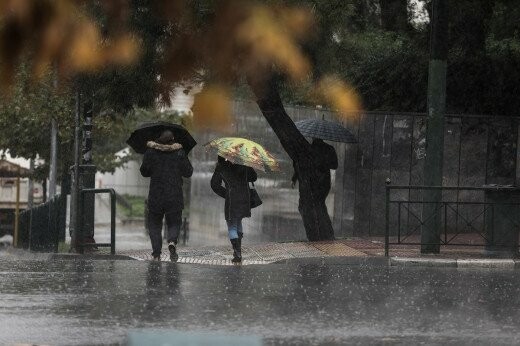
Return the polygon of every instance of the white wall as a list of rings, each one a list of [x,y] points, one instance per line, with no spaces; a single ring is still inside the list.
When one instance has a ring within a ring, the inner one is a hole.
[[[149,182],[149,178],[142,177],[139,170],[140,162],[134,161],[130,161],[122,167],[117,169],[113,174],[109,173],[102,174],[98,172],[96,175],[96,187],[101,188],[114,188],[118,194],[123,194],[146,197],[148,193]]]

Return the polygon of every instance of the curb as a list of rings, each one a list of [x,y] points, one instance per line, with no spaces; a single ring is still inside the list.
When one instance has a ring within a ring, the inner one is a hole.
[[[391,264],[389,258],[383,257],[375,257],[343,256],[332,256],[330,257],[304,257],[285,259],[279,260],[271,263],[271,264],[282,265],[298,264],[313,265],[343,265],[376,266],[387,266]]]
[[[390,266],[411,267],[435,267],[454,268],[469,269],[476,268],[483,269],[481,268],[506,269],[520,269],[520,261],[509,259],[451,259],[429,258],[416,258],[394,257],[390,259]]]
[[[512,259],[487,259],[483,260],[479,259],[462,259],[457,261],[457,268],[488,268],[511,269],[515,269],[516,265],[515,261]]]
[[[124,255],[94,254],[83,254],[83,255],[71,253],[57,253],[49,255],[49,260],[136,260],[129,256]]]
[[[116,255],[104,254],[98,254],[94,253],[90,254],[85,254],[81,255],[76,253],[59,253],[37,252],[32,252],[25,249],[9,248],[4,251],[0,251],[0,257],[8,259],[19,260],[34,260],[41,261],[64,260],[136,260],[129,256],[117,254]]]
[[[441,259],[419,258],[393,257],[395,258],[390,258],[390,266],[416,267],[457,267],[457,260],[453,259]]]

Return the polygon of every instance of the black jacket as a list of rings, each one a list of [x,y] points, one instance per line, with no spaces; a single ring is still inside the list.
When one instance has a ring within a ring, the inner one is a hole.
[[[319,192],[319,198],[324,199],[327,197],[331,187],[331,178],[330,169],[337,169],[338,165],[338,159],[334,147],[320,140],[314,140],[311,146],[311,154],[317,169],[317,181],[314,183],[317,185]],[[298,180],[299,172],[294,162],[293,161],[294,173],[292,180],[294,183]]]
[[[183,183],[182,177],[189,178],[193,172],[192,166],[183,149],[179,144],[163,145],[149,141],[149,147],[145,153],[140,170],[143,177],[151,177],[148,199],[148,207],[151,212],[161,213],[182,210],[184,206],[183,199],[183,191],[182,187]]]
[[[252,168],[241,165],[233,164],[227,161],[219,161],[216,167],[211,180],[211,187],[214,192],[221,197],[225,198],[225,220],[240,219],[251,216],[249,182],[253,182],[257,180],[257,174]],[[225,186],[221,186],[223,182]]]

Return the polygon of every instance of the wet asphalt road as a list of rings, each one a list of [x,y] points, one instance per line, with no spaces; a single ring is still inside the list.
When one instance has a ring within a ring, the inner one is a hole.
[[[0,256],[0,344],[26,343],[49,344],[117,344],[123,342],[127,331],[144,328],[213,332],[235,335],[257,335],[264,338],[264,344],[322,344],[331,345],[354,344],[483,344],[518,344],[520,340],[520,272],[512,270],[466,270],[451,268],[411,268],[346,264],[340,260],[332,260],[322,265],[317,260],[256,266],[228,267],[132,261],[13,261]]]

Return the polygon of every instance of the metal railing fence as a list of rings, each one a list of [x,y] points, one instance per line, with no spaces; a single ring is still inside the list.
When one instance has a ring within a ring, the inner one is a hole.
[[[57,252],[59,242],[64,239],[65,235],[66,221],[66,195],[57,195],[44,203],[33,207],[33,208],[25,210],[20,213],[19,246],[23,248],[38,252]]]
[[[110,247],[110,251],[113,256],[115,253],[115,246],[116,238],[115,240],[116,222],[116,193],[114,189],[110,188],[104,189],[82,189],[80,192],[80,198],[79,215],[82,216],[84,212],[84,198],[85,194],[110,193],[111,217],[111,238],[110,243],[85,243],[83,240],[85,238],[83,233],[84,233],[83,227],[79,227],[79,231],[80,233],[78,238],[82,240],[77,246],[78,246],[80,253],[83,253],[86,247]],[[83,218],[79,217],[77,218],[80,220]]]
[[[520,228],[520,198],[512,199],[507,198],[500,202],[487,200],[486,192],[500,191],[489,187],[457,187],[393,185],[386,185],[386,202],[385,217],[386,221],[385,234],[385,256],[388,256],[391,245],[410,245],[469,246],[514,248],[518,251],[518,236]],[[421,241],[421,231],[423,226],[436,217],[440,217],[441,223],[438,232],[438,243],[425,243]],[[436,190],[444,193],[442,201],[430,201],[419,198],[412,199],[408,198],[409,193],[392,195],[392,192],[400,190],[409,191],[421,191]],[[449,192],[456,192],[457,197],[463,192],[481,193],[480,200],[463,201],[459,200],[449,200]],[[428,204],[434,205],[432,214],[423,215],[423,206]],[[497,232],[499,237],[504,239],[497,239]]]

